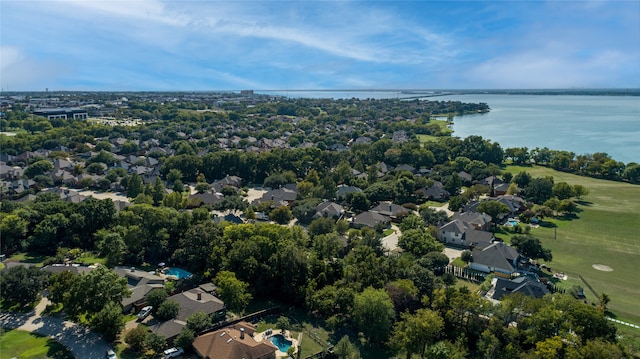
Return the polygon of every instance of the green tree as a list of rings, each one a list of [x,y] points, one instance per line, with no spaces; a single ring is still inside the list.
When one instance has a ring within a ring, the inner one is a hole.
[[[521,235],[517,236],[513,236],[511,239],[511,245],[517,249],[522,255],[532,259],[543,259],[546,261],[551,261],[552,257],[551,250],[543,248],[540,240],[539,239],[529,235]]]
[[[460,210],[465,204],[465,199],[461,196],[451,196],[449,199],[449,209],[452,211],[456,212]]]
[[[189,350],[192,346],[193,342],[195,338],[195,333],[187,327],[184,327],[180,332],[176,338],[175,340],[175,344],[177,347],[181,347],[185,349],[185,350]]]
[[[568,199],[574,196],[574,192],[573,187],[568,184],[565,182],[559,182],[554,184],[552,190],[552,194],[558,198],[558,199],[563,200]]]
[[[203,312],[196,312],[187,317],[186,323],[187,321],[187,328],[194,333],[198,333],[204,330],[209,328],[211,325],[211,320],[207,314]]]
[[[522,171],[517,174],[513,177],[513,183],[514,183],[520,188],[524,188],[529,185],[530,181],[532,180],[532,176],[527,172],[526,171]]]
[[[61,272],[51,275],[49,281],[49,292],[47,297],[52,303],[61,304],[63,303],[64,296],[71,286],[73,281],[76,279],[74,273],[68,270],[66,270]]]
[[[118,335],[124,328],[125,322],[120,303],[109,302],[108,304],[97,313],[90,318],[89,327],[97,332],[102,334],[107,340],[114,341]]]
[[[282,225],[287,224],[293,219],[293,215],[290,209],[286,206],[281,206],[271,211],[269,215],[270,219],[271,219],[277,223]]]
[[[9,252],[10,253],[18,249],[19,249],[21,241],[25,240],[28,229],[29,222],[14,213],[10,213],[4,214],[0,220],[0,238],[2,239],[0,242],[0,248],[3,253]]]
[[[146,337],[149,331],[145,325],[140,324],[134,328],[126,333],[124,340],[131,350],[138,353],[141,353],[146,350]]]
[[[153,316],[159,320],[164,321],[176,318],[180,309],[180,307],[178,303],[172,300],[164,300],[160,305],[156,312]]]
[[[162,303],[168,298],[168,294],[165,290],[160,288],[157,288],[152,290],[148,293],[146,297],[146,301],[149,305],[153,307],[153,312],[156,313]]]
[[[161,355],[166,347],[166,341],[165,337],[159,334],[153,332],[149,332],[146,336],[145,341],[145,347],[153,351],[157,355]]]
[[[393,303],[385,290],[369,287],[361,293],[355,295],[352,314],[355,322],[362,333],[373,343],[381,343],[387,339],[391,330],[395,314]]]
[[[276,328],[281,330],[282,332],[283,333],[291,328],[291,324],[289,318],[285,316],[279,316],[276,322]]]
[[[495,223],[498,219],[500,214],[509,213],[509,208],[503,203],[496,201],[491,200],[487,201],[484,201],[478,205],[478,212],[487,214],[492,217],[492,221]]]
[[[466,250],[461,253],[461,260],[468,264],[468,263],[472,261],[472,255],[471,251],[467,250]]]
[[[589,194],[589,190],[585,186],[577,184],[575,185],[573,185],[573,192],[575,197],[579,199],[580,199],[584,196],[588,195]]]
[[[385,285],[385,289],[389,295],[394,305],[394,307],[397,313],[401,313],[408,310],[411,311],[415,310],[419,303],[419,290],[411,280],[407,279],[398,279],[398,280],[390,282]]]
[[[408,359],[413,354],[418,354],[421,358],[425,358],[425,355],[428,345],[434,343],[439,337],[443,335],[444,321],[442,317],[436,312],[429,309],[418,309],[414,315],[407,312],[401,314],[401,320],[394,326],[393,333],[390,340],[391,345],[397,350],[406,350]]]
[[[252,296],[248,291],[249,285],[241,280],[237,279],[235,273],[228,271],[221,271],[216,275],[215,282],[218,287],[218,293],[229,309],[236,312],[242,312],[252,298]]]
[[[143,192],[143,184],[142,180],[138,174],[137,173],[133,173],[129,179],[127,183],[127,187],[126,194],[128,198],[135,198],[140,194]]]
[[[443,245],[439,243],[426,231],[422,229],[410,229],[403,232],[398,241],[398,246],[404,250],[415,255],[415,256],[420,257],[430,252],[436,251],[440,251],[443,249]]]
[[[52,170],[53,170],[53,164],[48,160],[40,160],[33,163],[26,167],[24,171],[24,175],[29,178],[34,178],[35,176],[42,175]]]
[[[356,346],[350,341],[348,336],[344,335],[337,343],[334,348],[334,354],[340,359],[353,359],[360,358],[360,353]]]
[[[553,183],[550,179],[544,178],[534,178],[524,189],[524,194],[525,198],[535,203],[539,204],[543,203],[547,200],[552,197],[553,191]]]
[[[95,235],[98,249],[102,255],[106,257],[106,266],[112,267],[123,263],[127,248],[124,240],[118,232],[110,232],[106,230],[99,230]]]
[[[127,283],[126,279],[119,276],[114,272],[104,266],[99,266],[86,274],[79,275],[75,281],[73,281],[71,287],[64,297],[63,304],[65,308],[65,312],[72,318],[76,318],[82,314],[91,313],[97,313],[109,303],[121,303],[122,299],[130,296],[130,292],[127,288]]]
[[[34,302],[38,297],[40,293],[48,284],[49,273],[41,270],[36,267],[16,266],[0,272],[0,298],[10,303],[17,303],[21,305],[25,305]]]
[[[164,198],[165,194],[165,188],[164,184],[160,178],[156,178],[154,185],[152,196],[154,205],[158,206],[159,205],[161,204]]]
[[[400,225],[399,224],[399,229],[403,232],[404,232],[411,229],[419,229],[423,230],[426,228],[426,224],[422,218],[416,215],[412,214],[403,219]]]

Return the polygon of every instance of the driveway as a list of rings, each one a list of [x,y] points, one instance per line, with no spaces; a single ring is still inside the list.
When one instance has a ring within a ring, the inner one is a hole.
[[[390,228],[394,230],[394,232],[387,236],[383,238],[382,239],[382,244],[384,248],[391,252],[399,250],[398,243],[400,232],[399,228],[395,225],[390,226],[392,227]]]
[[[0,322],[3,327],[31,332],[46,336],[54,339],[68,348],[77,359],[99,359],[104,358],[107,350],[111,348],[108,342],[104,340],[101,336],[78,324],[55,317],[45,316],[41,316],[42,312],[50,302],[44,297],[32,312],[24,313],[0,313]]]

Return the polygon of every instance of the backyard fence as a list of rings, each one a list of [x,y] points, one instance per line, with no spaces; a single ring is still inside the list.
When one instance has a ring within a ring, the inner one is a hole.
[[[459,278],[471,281],[478,284],[483,282],[485,278],[486,273],[467,268],[461,268],[453,265],[449,265],[443,268],[443,273],[450,273]]]
[[[202,335],[211,332],[242,322],[253,322],[258,319],[271,315],[281,313],[281,308],[278,306],[252,313],[236,319],[230,321],[226,321],[215,325],[214,326],[197,334]]]

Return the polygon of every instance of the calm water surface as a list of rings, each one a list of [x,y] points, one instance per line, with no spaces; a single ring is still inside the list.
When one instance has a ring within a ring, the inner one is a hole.
[[[435,100],[458,100],[464,102],[486,102],[491,109],[490,113],[455,117],[453,127],[454,135],[462,138],[472,135],[478,135],[500,143],[503,148],[514,147],[547,147],[552,149],[567,150],[579,154],[605,152],[616,160],[624,162],[640,162],[640,98],[633,96],[579,96],[563,95],[559,96],[529,95],[457,95],[429,98]]]
[[[640,163],[640,97],[634,96],[526,95],[475,94],[426,97],[425,100],[457,101],[477,103],[486,102],[492,110],[485,114],[460,116],[455,118],[453,127],[454,135],[463,138],[472,135],[478,135],[499,143],[503,148],[516,147],[540,148],[545,147],[556,150],[565,150],[580,154],[603,152],[607,153],[614,159],[625,163],[634,162]],[[291,91],[277,94],[289,97],[354,98],[394,98],[415,97],[416,95],[390,91],[344,91]]]

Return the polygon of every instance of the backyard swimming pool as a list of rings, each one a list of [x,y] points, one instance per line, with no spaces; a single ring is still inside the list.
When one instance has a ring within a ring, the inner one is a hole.
[[[272,335],[269,339],[272,343],[278,347],[279,351],[286,353],[292,345],[292,341],[285,339],[284,335],[278,334]]]
[[[168,276],[173,276],[177,278],[178,279],[182,279],[189,278],[194,275],[193,274],[183,269],[179,268],[172,267],[163,271],[164,274]]]

